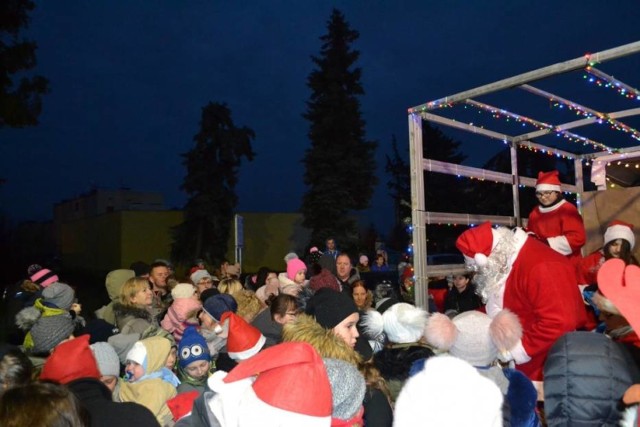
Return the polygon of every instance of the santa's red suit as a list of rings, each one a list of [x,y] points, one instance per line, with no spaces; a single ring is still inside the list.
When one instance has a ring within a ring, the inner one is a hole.
[[[524,373],[533,381],[542,381],[543,367],[549,349],[558,338],[567,332],[582,328],[586,321],[585,309],[576,280],[575,268],[569,260],[536,239],[529,236],[521,229],[516,229],[513,233],[515,248],[509,262],[507,275],[497,289],[487,295],[487,313],[493,318],[502,308],[507,308],[517,315],[522,325],[523,333],[521,341],[512,349],[508,349],[518,369]],[[458,238],[456,245],[466,256],[477,259],[479,253],[489,257],[497,245],[489,243],[489,250],[482,242],[487,238],[479,238],[479,234],[486,234],[488,227],[491,238],[496,239],[498,235],[497,230],[491,230],[491,223],[485,223],[473,229],[469,229]]]
[[[586,322],[585,308],[576,281],[573,265],[564,257],[535,239],[527,238],[512,266],[504,287],[502,306],[517,314],[523,327],[522,345],[511,351],[519,369],[534,381],[542,381],[542,370],[549,348],[563,334],[583,327]],[[518,363],[527,359],[526,363]]]
[[[551,206],[546,207],[542,206],[536,206],[531,212],[528,219],[527,230],[534,233],[538,238],[546,240],[549,246],[556,251],[570,258],[575,264],[580,259],[581,255],[580,250],[586,241],[586,234],[582,217],[575,206],[565,200],[561,201]]]
[[[582,285],[597,284],[597,275],[598,271],[605,261],[603,250],[598,250],[578,261],[577,277],[578,275],[578,283]]]

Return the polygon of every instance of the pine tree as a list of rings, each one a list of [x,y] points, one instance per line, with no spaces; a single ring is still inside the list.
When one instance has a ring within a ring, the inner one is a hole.
[[[351,29],[341,12],[334,9],[327,25],[328,33],[320,38],[322,42],[320,56],[311,58],[318,68],[310,73],[307,83],[311,93],[304,116],[310,123],[309,137],[312,145],[305,153],[304,161],[305,167],[304,182],[309,188],[304,196],[301,209],[304,216],[304,225],[312,230],[312,243],[320,243],[328,236],[335,236],[342,250],[357,246],[358,235],[357,224],[351,213],[368,207],[377,182],[375,173],[376,167],[374,156],[377,143],[365,140],[365,123],[361,116],[359,96],[365,94],[361,82],[361,69],[354,66],[360,54],[350,46],[358,39],[360,33]]]
[[[35,53],[37,46],[35,42],[20,38],[20,32],[28,27],[29,19],[28,13],[34,9],[34,2],[27,0],[2,0],[0,6],[0,128],[7,127],[18,128],[37,125],[42,106],[41,95],[46,94],[49,89],[47,79],[41,76],[28,77],[22,74],[35,67],[36,63]],[[12,80],[14,75],[23,75],[18,84]]]
[[[238,171],[243,157],[250,161],[255,157],[251,145],[251,140],[255,138],[254,131],[246,127],[238,128],[233,122],[229,108],[224,104],[210,103],[202,109],[200,131],[194,137],[195,147],[184,155],[184,163],[187,169],[187,175],[181,187],[190,197],[186,205],[183,223],[174,229],[174,242],[172,246],[172,258],[178,262],[192,261],[196,258],[203,258],[210,264],[219,263],[226,255],[231,226],[238,200],[235,189],[238,179]]]

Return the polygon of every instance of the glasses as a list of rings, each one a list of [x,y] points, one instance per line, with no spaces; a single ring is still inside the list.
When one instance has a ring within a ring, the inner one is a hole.
[[[557,192],[553,191],[540,191],[542,192],[537,192],[535,193],[536,197],[547,197]]]

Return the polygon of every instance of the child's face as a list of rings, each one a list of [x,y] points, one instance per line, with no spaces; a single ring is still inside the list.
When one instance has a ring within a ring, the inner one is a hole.
[[[142,365],[141,365],[136,362],[129,360],[127,360],[125,368],[126,375],[129,382],[135,382],[141,378],[145,375],[145,371]]]
[[[191,362],[185,369],[189,376],[195,379],[201,379],[207,377],[210,366],[210,362],[202,360],[196,360],[198,361]]]
[[[620,253],[622,246],[622,240],[620,239],[616,239],[616,240],[612,242],[609,246],[609,254],[614,258],[618,258],[620,257]]]
[[[306,278],[306,269],[304,269],[297,272],[294,279],[294,282],[298,284],[303,284]]]
[[[169,354],[166,362],[165,367],[171,370],[173,370],[174,367],[177,359],[177,349],[176,347],[172,347]]]

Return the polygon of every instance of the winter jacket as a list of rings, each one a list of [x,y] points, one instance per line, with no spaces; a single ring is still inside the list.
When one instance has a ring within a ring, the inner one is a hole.
[[[131,402],[120,403],[112,402],[111,393],[108,388],[97,379],[89,378],[83,378],[71,382],[66,385],[69,389],[78,399],[91,416],[91,427],[107,427],[116,426],[129,427],[155,427],[159,426],[158,422],[150,410],[139,404]]]
[[[276,345],[282,341],[282,325],[272,319],[270,309],[266,308],[259,313],[253,320],[251,324],[259,330],[266,338],[265,347]]]
[[[113,310],[116,321],[116,325],[122,334],[128,334],[135,333],[142,334],[151,326],[158,326],[158,325],[151,312],[144,308],[132,306],[127,306],[117,301],[113,306]]]
[[[480,298],[475,292],[475,286],[469,284],[464,291],[460,292],[454,287],[449,290],[445,296],[444,309],[445,313],[450,310],[453,310],[458,313],[479,309],[482,305],[482,302]]]
[[[549,351],[544,368],[544,401],[546,419],[548,426],[566,426],[577,427],[600,426],[618,426],[622,415],[618,403],[628,387],[640,381],[640,373],[627,352],[621,345],[600,334],[588,332],[572,332],[566,334],[556,341]]]
[[[309,315],[299,315],[294,322],[283,327],[283,342],[306,342],[312,345],[323,358],[334,358],[358,365],[360,361],[359,355],[331,330],[324,328]],[[390,402],[381,390],[368,385],[363,403],[364,409],[364,417],[367,427],[391,427],[393,418],[393,412]]]
[[[115,270],[108,273],[105,280],[105,285],[110,301],[108,304],[95,311],[96,317],[104,320],[111,324],[116,325],[116,320],[113,310],[113,306],[118,300],[123,284],[129,279],[135,277],[135,273],[133,270],[121,269]]]
[[[427,359],[434,355],[433,351],[425,345],[418,343],[408,343],[404,344],[395,344],[389,345],[373,355],[374,364],[389,385],[392,400],[395,401],[404,384],[409,377],[409,371],[413,363],[421,359]]]

